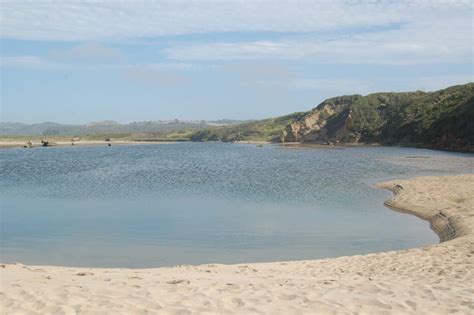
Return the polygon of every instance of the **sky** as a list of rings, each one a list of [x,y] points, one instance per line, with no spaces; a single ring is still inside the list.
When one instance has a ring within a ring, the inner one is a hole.
[[[185,120],[256,119],[276,116],[311,109],[327,98],[347,94],[366,94],[383,91],[429,91],[474,81],[473,1],[285,1],[179,1],[52,1],[0,0],[0,38],[1,104],[0,121],[34,123],[49,121],[74,124],[105,120],[123,122],[177,119]]]

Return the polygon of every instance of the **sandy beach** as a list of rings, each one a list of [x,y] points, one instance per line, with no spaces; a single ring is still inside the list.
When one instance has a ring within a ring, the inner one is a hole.
[[[0,311],[4,314],[90,313],[131,314],[194,314],[198,313],[215,314],[229,313],[254,314],[474,314],[474,175],[424,177],[380,183],[377,187],[394,191],[394,196],[385,203],[390,208],[412,214],[429,221],[433,229],[440,236],[441,244],[420,248],[330,259],[230,265],[215,264],[146,269],[110,269],[43,266],[28,266],[20,263],[1,265],[1,288]]]

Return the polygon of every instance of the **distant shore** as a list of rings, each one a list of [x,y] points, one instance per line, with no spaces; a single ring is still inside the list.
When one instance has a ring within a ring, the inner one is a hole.
[[[109,141],[105,140],[83,140],[69,141],[61,140],[57,141],[51,140],[44,140],[48,142],[47,147],[61,146],[104,146],[121,145],[144,144],[159,144],[170,143],[172,142],[160,141],[154,141],[146,140],[148,141],[127,140],[113,139]],[[43,143],[39,140],[26,141],[12,140],[0,140],[0,149],[5,148],[20,148],[39,147],[43,147]]]
[[[19,264],[2,265],[0,269],[2,281],[0,307],[5,313],[110,312],[118,313],[161,312],[166,314],[200,312],[223,313],[270,313],[275,314],[314,313],[407,314],[444,314],[449,313],[472,314],[474,307],[473,295],[474,289],[474,174],[466,175],[435,177],[424,177],[380,183],[377,187],[391,190],[395,195],[385,203],[390,208],[416,215],[430,222],[433,229],[440,237],[441,243],[420,248],[371,254],[316,260],[228,265],[216,264],[145,269],[56,267],[52,266],[30,266]]]
[[[141,139],[129,139],[111,138],[109,141],[101,139],[89,139],[77,138],[81,140],[64,140],[68,137],[61,136],[59,139],[44,137],[45,141],[48,141],[48,146],[102,146],[123,145],[146,144],[160,144],[182,142],[201,142],[199,141],[193,141],[189,139],[182,138],[154,139],[145,138]],[[340,149],[356,147],[393,146],[391,145],[376,143],[326,143],[296,142],[274,142],[266,140],[242,140],[229,143],[255,145],[258,147],[262,147],[266,145],[278,145],[283,148],[292,149]],[[28,141],[31,141],[31,147],[43,147],[40,136],[34,136],[32,141],[30,137],[24,136],[8,137],[0,138],[0,149],[13,148],[29,148]],[[447,151],[470,153],[474,153],[474,148],[470,147],[466,147],[462,149],[456,149],[438,148],[414,144],[395,145],[395,146],[418,148]],[[205,142],[220,142],[218,141],[202,141]]]

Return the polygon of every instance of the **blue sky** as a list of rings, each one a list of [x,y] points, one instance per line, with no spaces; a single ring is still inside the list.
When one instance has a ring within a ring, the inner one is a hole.
[[[433,90],[473,81],[473,5],[471,1],[244,1],[141,1],[130,2],[102,1],[30,2],[1,0],[1,121],[82,123],[110,119],[122,122],[170,119],[249,119],[269,117],[310,109],[326,98],[343,94],[365,94],[381,91]]]

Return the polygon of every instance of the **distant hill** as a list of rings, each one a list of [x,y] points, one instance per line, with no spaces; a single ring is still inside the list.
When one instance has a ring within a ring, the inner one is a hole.
[[[115,121],[109,120],[103,120],[105,121],[91,122],[85,125],[87,127],[106,126],[118,126],[121,124]]]
[[[191,135],[191,139],[195,141],[217,140],[226,141],[251,140],[265,140],[277,142],[332,143],[380,143],[390,145],[401,145],[427,147],[441,149],[463,150],[474,151],[474,82],[469,84],[454,86],[434,92],[376,93],[365,96],[357,95],[341,96],[327,99],[310,111],[297,113],[285,116],[223,127],[200,130]]]
[[[261,140],[278,142],[327,143],[378,143],[388,145],[401,145],[465,151],[474,151],[474,82],[432,92],[376,93],[365,96],[359,95],[339,96],[325,100],[314,109],[304,112],[299,112],[280,117],[251,121],[222,120],[214,121],[148,121],[123,124],[113,121],[94,122],[84,125],[71,125],[48,122],[37,124],[29,124],[0,122],[0,136],[42,136],[46,137],[65,136],[87,136],[92,138],[117,137],[125,137],[136,140],[190,141],[218,141]]]
[[[0,122],[0,136],[78,136],[102,134],[114,135],[115,134],[136,134],[151,133],[155,135],[187,130],[194,131],[213,126],[227,126],[232,124],[241,123],[242,121],[225,120],[213,121],[181,121],[176,119],[169,121],[152,121],[134,122],[126,124],[121,124],[117,122],[108,120],[106,121],[93,122],[83,125],[62,124],[49,122],[34,124],[13,123],[7,122]]]

